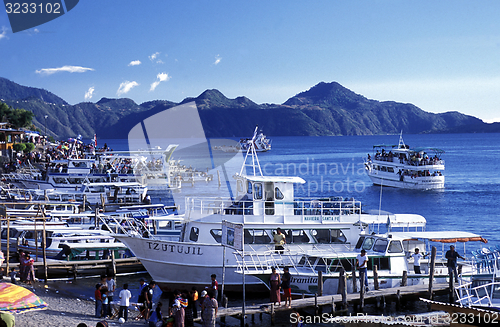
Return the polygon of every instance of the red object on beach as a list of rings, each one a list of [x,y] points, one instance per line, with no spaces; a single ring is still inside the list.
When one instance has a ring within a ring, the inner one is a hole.
[[[48,304],[41,299],[35,294],[27,289],[21,286],[16,285],[9,283],[0,283],[0,311],[8,311],[12,313],[19,313],[36,310],[42,310],[47,308]]]

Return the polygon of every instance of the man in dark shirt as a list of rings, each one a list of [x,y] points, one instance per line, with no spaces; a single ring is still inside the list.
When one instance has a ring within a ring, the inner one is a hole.
[[[288,307],[291,308],[291,299],[292,301],[291,294],[291,285],[290,287],[291,279],[291,274],[289,273],[289,269],[290,268],[286,267],[284,269],[284,273],[282,277],[282,282],[281,286],[284,292],[285,304],[286,307],[287,305],[287,300],[288,302]]]
[[[451,245],[449,250],[446,252],[445,256],[448,261],[447,262],[448,271],[450,278],[454,278],[456,283],[458,283],[457,262],[457,258],[460,258],[464,260],[466,259],[460,255],[455,251],[455,246]]]

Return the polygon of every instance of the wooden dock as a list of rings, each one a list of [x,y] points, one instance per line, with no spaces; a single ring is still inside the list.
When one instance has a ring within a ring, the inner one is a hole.
[[[78,260],[74,261],[58,260],[48,260],[47,265],[47,271],[48,279],[63,277],[72,277],[75,279],[80,275],[99,275],[113,273],[113,274],[140,271],[145,271],[145,270],[140,261],[135,257],[128,258],[109,259],[91,260]],[[40,279],[45,279],[45,269],[43,261],[34,262],[35,276]],[[15,267],[19,272],[19,263],[11,263],[9,265],[9,269]],[[7,272],[7,266],[5,262],[2,266]]]
[[[338,311],[337,307],[341,307],[343,302],[341,293],[333,295],[319,296],[292,300],[291,308],[285,307],[282,300],[282,306],[275,306],[271,303],[260,304],[256,305],[245,306],[245,316],[265,313],[274,316],[275,312],[280,311],[288,311],[309,308],[313,308],[316,310],[321,310],[321,307],[329,308],[330,311]],[[392,298],[399,299],[403,297],[420,297],[429,298],[429,292],[428,294],[429,285],[415,285],[411,286],[404,286],[370,291],[364,294],[364,300],[374,300]],[[242,307],[229,307],[227,308],[219,308],[218,313],[218,317],[223,319],[228,316],[237,318],[242,320]],[[449,283],[442,283],[438,284],[433,284],[433,292],[447,292],[449,289]],[[347,295],[346,302],[353,304],[360,302],[360,293],[351,293]]]

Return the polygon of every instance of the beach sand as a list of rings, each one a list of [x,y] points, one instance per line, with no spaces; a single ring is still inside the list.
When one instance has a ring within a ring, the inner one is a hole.
[[[80,323],[85,323],[90,327],[94,326],[103,318],[94,318],[95,308],[95,302],[85,296],[80,294],[77,290],[64,284],[50,284],[46,286],[42,283],[38,282],[33,287],[22,284],[21,285],[31,290],[47,303],[48,307],[44,310],[33,311],[19,314],[15,314],[16,323],[16,327],[41,327],[45,326],[58,327],[75,327]],[[119,324],[117,318],[108,321],[109,326],[146,326],[143,318],[139,322],[130,318],[137,315],[138,311],[133,311],[130,306],[129,311],[129,320],[123,324]]]

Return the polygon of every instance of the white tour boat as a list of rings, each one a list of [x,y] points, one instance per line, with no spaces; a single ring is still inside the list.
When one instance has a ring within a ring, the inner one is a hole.
[[[368,155],[365,165],[367,173],[374,185],[378,185],[401,188],[412,189],[440,189],[444,188],[445,178],[443,172],[445,168],[445,164],[441,157],[444,151],[436,148],[411,148],[405,144],[401,134],[398,145],[388,145],[382,144],[373,146],[374,152],[373,156]]]
[[[258,126],[256,126],[253,137],[251,138],[243,138],[235,145],[228,145],[214,146],[214,150],[220,150],[226,152],[247,152],[252,145],[254,147],[256,152],[266,152],[271,150],[271,140],[266,137],[262,132],[258,134]]]
[[[459,231],[433,232],[422,231],[389,232],[384,234],[361,234],[354,251],[341,251],[334,249],[326,251],[309,251],[302,253],[289,253],[277,254],[273,251],[268,251],[264,253],[254,252],[245,252],[242,260],[240,253],[235,253],[238,264],[238,272],[258,277],[268,285],[272,267],[276,268],[278,273],[283,274],[283,267],[289,267],[289,271],[292,276],[291,283],[292,292],[301,294],[314,294],[318,292],[318,272],[322,271],[323,283],[323,291],[325,295],[338,294],[340,271],[344,270],[347,277],[347,291],[351,294],[354,290],[352,271],[355,267],[357,256],[363,248],[368,258],[367,270],[370,290],[374,290],[374,278],[373,267],[377,265],[379,289],[401,286],[403,271],[407,272],[407,285],[429,284],[430,255],[420,260],[421,274],[414,273],[412,253],[418,248],[423,253],[430,250],[431,245],[441,245],[435,260],[434,275],[435,282],[447,283],[448,277],[447,261],[444,257],[446,251],[445,246],[457,242],[486,242],[481,236],[472,233]],[[460,262],[461,279],[470,279],[475,271],[474,266],[469,262]],[[356,271],[358,284],[356,286],[359,291],[359,272]]]

